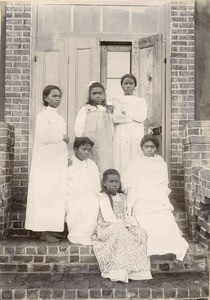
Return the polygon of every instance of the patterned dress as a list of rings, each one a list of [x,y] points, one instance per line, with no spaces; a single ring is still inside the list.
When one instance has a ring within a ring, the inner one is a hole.
[[[109,278],[113,281],[119,281],[128,282],[128,279],[138,280],[151,279],[150,266],[150,261],[146,254],[146,246],[147,238],[145,232],[139,227],[134,226],[126,227],[124,223],[125,219],[125,201],[126,195],[119,193],[115,196],[112,196],[113,202],[113,210],[108,195],[104,193],[99,193],[99,200],[100,210],[98,220],[98,224],[92,236],[92,242],[94,251],[100,267],[102,277]]]

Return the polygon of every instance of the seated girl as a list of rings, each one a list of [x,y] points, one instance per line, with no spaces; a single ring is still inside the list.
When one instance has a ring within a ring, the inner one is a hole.
[[[121,281],[127,283],[129,279],[136,280],[143,280],[152,278],[150,271],[150,262],[146,252],[146,242],[147,238],[145,232],[139,227],[131,225],[126,221],[126,217],[125,202],[126,198],[125,194],[121,192],[120,181],[120,177],[119,172],[113,169],[110,169],[104,172],[102,182],[102,190],[99,194],[99,203],[100,209],[97,226],[92,237],[93,248],[100,267],[102,277],[111,279],[113,281]]]
[[[91,245],[91,236],[96,226],[99,209],[98,198],[98,194],[100,190],[100,178],[98,169],[93,160],[88,157],[91,155],[91,150],[94,144],[89,138],[85,137],[75,138],[74,145],[74,150],[75,154],[71,156],[72,163],[67,169],[66,201],[66,221],[68,228],[68,238],[71,243],[87,245]]]
[[[177,259],[182,261],[188,248],[188,244],[182,236],[182,234],[177,225],[173,215],[173,207],[170,202],[169,198],[170,190],[168,187],[168,176],[167,165],[161,156],[157,155],[156,151],[159,146],[159,141],[154,135],[148,134],[143,137],[141,141],[141,146],[144,156],[140,156],[130,162],[122,177],[122,185],[127,195],[128,211],[130,216],[133,217],[133,224],[137,224],[143,228],[146,232],[148,237],[147,246],[147,253],[149,256],[154,255],[163,255],[169,253],[175,254]]]

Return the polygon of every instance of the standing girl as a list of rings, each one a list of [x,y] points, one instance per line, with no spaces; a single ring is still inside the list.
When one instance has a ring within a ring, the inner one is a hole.
[[[93,159],[97,165],[101,174],[109,168],[113,167],[113,152],[112,129],[112,123],[110,109],[106,104],[105,94],[105,90],[102,84],[98,82],[95,82],[90,85],[89,90],[89,96],[88,101],[79,111],[75,123],[75,133],[76,137],[87,137],[93,141],[94,145],[92,149],[92,153]]]
[[[68,161],[68,152],[67,145],[69,141],[69,137],[66,133],[66,125],[63,118],[58,113],[56,109],[60,104],[62,94],[60,88],[56,86],[49,85],[44,88],[43,94],[44,110],[37,115],[36,122],[36,127],[33,150],[27,202],[26,219],[25,228],[34,231],[40,232],[40,238],[51,242],[55,242],[59,240],[53,236],[53,232],[62,232],[64,229],[65,205],[65,179]]]
[[[113,100],[114,109],[113,116],[113,122],[115,123],[114,144],[114,164],[116,169],[122,174],[125,168],[130,161],[140,153],[139,145],[142,137],[144,136],[144,127],[143,123],[147,116],[147,108],[146,101],[142,98],[137,97],[133,95],[134,90],[137,84],[136,77],[131,74],[125,74],[121,79],[121,85],[125,95]]]
[[[98,218],[98,224],[92,237],[93,248],[100,267],[102,277],[111,279],[113,281],[117,281],[128,282],[129,279],[138,280],[151,279],[150,266],[150,262],[146,252],[146,244],[147,238],[145,232],[139,227],[133,226],[126,222],[126,215],[125,204],[126,198],[125,194],[121,192],[120,183],[120,174],[114,169],[110,169],[103,173],[102,186],[102,191],[99,195],[99,204],[100,210]]]

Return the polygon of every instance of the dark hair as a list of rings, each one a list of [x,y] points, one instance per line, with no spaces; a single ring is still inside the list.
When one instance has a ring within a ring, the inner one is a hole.
[[[107,194],[109,198],[110,202],[110,203],[113,209],[113,202],[112,197],[106,187],[103,185],[104,181],[106,181],[109,175],[118,175],[120,179],[120,175],[119,172],[115,169],[110,169],[106,170],[103,174],[102,181],[102,187],[101,192],[103,192]],[[123,193],[121,187],[121,183],[119,189],[117,192],[119,193]]]
[[[94,145],[94,143],[87,137],[76,137],[73,145],[74,146],[72,147],[77,149],[82,145],[89,144],[92,148]]]
[[[142,139],[140,143],[141,149],[145,143],[149,141],[153,142],[153,143],[158,149],[159,145],[159,142],[155,135],[151,134],[146,134],[148,135],[145,135]]]
[[[91,98],[91,95],[90,95],[93,88],[101,88],[104,92],[105,94],[105,89],[103,85],[99,82],[95,82],[91,84],[89,88],[88,101],[85,103],[93,106],[97,106],[92,102]],[[101,104],[101,105],[106,106],[106,99],[104,99],[102,103]]]
[[[61,97],[62,95],[61,89],[57,86],[53,85],[48,85],[44,88],[43,93],[43,102],[44,106],[48,106],[48,102],[46,101],[45,100],[45,99],[50,93],[53,89],[56,89],[60,91]]]
[[[137,86],[137,82],[136,77],[132,74],[126,74],[122,76],[121,81],[121,85],[122,85],[125,78],[130,78],[134,80],[135,86]]]

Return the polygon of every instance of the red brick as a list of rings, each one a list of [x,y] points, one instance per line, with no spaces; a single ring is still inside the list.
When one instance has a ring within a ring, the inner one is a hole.
[[[14,299],[25,299],[26,295],[26,291],[24,290],[15,290],[14,293]]]
[[[38,289],[32,289],[30,290],[31,289],[27,290],[27,298],[28,300],[31,299],[38,299]]]

